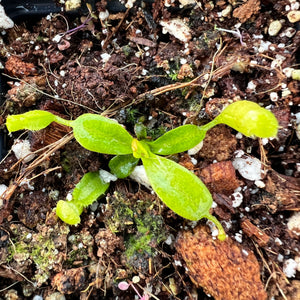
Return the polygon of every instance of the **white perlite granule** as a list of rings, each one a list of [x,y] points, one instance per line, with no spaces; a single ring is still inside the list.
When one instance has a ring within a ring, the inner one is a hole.
[[[300,235],[300,212],[295,212],[288,220],[287,226],[290,231],[291,231],[298,236]]]
[[[3,29],[7,29],[12,28],[14,27],[14,23],[6,14],[3,6],[1,4],[0,6],[0,28]]]
[[[262,178],[262,167],[261,163],[258,159],[247,156],[248,157],[236,157],[233,161],[233,165],[236,170],[240,173],[240,175],[246,179],[254,181],[257,180],[261,180]]]
[[[108,183],[112,181],[116,181],[117,179],[118,178],[114,175],[105,170],[101,169],[99,171],[99,175],[102,180],[104,183]]]
[[[149,189],[151,189],[151,185],[149,180],[146,174],[146,172],[144,166],[140,165],[142,166],[136,166],[133,171],[130,175],[129,177],[139,183],[143,185]]]
[[[298,264],[297,263],[294,259],[287,259],[284,263],[283,267],[283,271],[285,275],[289,278],[295,277]]]
[[[32,160],[35,156],[35,155],[30,149],[30,142],[27,140],[15,140],[15,142],[11,149],[14,153],[17,159],[24,159],[22,160],[26,163]]]

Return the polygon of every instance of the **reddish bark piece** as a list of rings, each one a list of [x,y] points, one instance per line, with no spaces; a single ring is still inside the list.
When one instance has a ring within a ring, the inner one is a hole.
[[[239,186],[239,182],[236,177],[236,173],[231,161],[224,161],[212,164],[201,170],[200,175],[204,182],[210,190],[216,193],[230,194]]]
[[[261,248],[267,245],[270,239],[270,238],[267,234],[250,222],[250,220],[246,219],[244,219],[241,224],[243,231],[248,237],[253,237],[253,238]]]
[[[234,9],[233,13],[233,17],[238,18],[241,23],[243,23],[250,19],[252,15],[255,15],[260,9],[260,1],[258,0],[248,0],[247,2],[235,9]]]
[[[33,63],[29,63],[22,61],[22,59],[16,56],[9,56],[5,64],[5,70],[11,75],[16,77],[21,78],[31,75],[37,75],[37,71]]]
[[[267,295],[264,290],[263,285],[260,279],[260,272],[259,265],[253,253],[249,250],[243,250],[242,247],[229,238],[224,241],[212,238],[211,234],[207,232],[207,227],[203,226],[199,226],[194,229],[194,232],[186,231],[179,233],[176,243],[176,248],[178,252],[185,260],[189,275],[196,286],[204,288],[205,292],[211,295],[217,300],[230,300],[234,299],[245,300],[262,300],[267,299]]]
[[[79,291],[84,288],[85,284],[86,276],[83,268],[76,268],[67,270],[64,271],[59,273],[54,276],[51,283],[52,287],[57,289],[59,291],[64,294],[70,294],[76,292],[74,291]]]

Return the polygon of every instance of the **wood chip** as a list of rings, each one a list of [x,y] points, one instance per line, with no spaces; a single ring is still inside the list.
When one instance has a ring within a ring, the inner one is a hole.
[[[201,170],[200,175],[204,182],[212,192],[219,193],[227,195],[231,194],[239,186],[239,182],[236,177],[236,173],[231,161],[223,161],[217,163],[211,164],[205,168]]]
[[[245,219],[241,222],[241,226],[243,230],[243,231],[248,237],[252,237],[255,241],[261,247],[263,247],[267,245],[270,239],[270,237],[264,232],[253,224],[251,223],[249,219]]]
[[[250,19],[252,15],[256,14],[260,9],[260,1],[258,0],[249,0],[247,2],[235,9],[234,9],[233,13],[233,17],[238,18],[241,23],[243,23]]]
[[[194,229],[194,232],[188,231],[181,232],[178,237],[176,243],[176,248],[178,252],[185,260],[189,275],[191,279],[197,287],[203,287],[205,291],[217,300],[230,300],[234,299],[245,300],[263,300],[268,298],[260,278],[260,272],[259,265],[253,253],[249,249],[245,250],[231,239],[227,238],[224,242],[212,238],[210,233],[208,233],[206,226],[199,226]]]

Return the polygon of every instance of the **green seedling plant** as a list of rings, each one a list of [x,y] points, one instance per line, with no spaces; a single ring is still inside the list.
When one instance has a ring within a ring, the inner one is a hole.
[[[269,111],[255,103],[244,100],[235,102],[226,107],[220,115],[204,126],[198,126],[190,124],[181,126],[169,131],[153,141],[147,139],[143,130],[137,130],[137,138],[132,137],[123,126],[114,121],[103,116],[92,114],[84,114],[73,120],[66,120],[49,112],[37,110],[18,115],[8,116],[6,124],[9,132],[25,129],[32,130],[39,130],[48,126],[51,122],[55,122],[72,127],[75,139],[86,149],[105,154],[116,155],[109,163],[110,171],[119,178],[124,178],[130,175],[136,165],[141,161],[144,166],[146,174],[153,189],[162,201],[177,214],[187,219],[196,221],[205,218],[212,221],[219,230],[218,239],[223,240],[227,237],[220,222],[209,212],[213,202],[212,196],[207,188],[197,176],[182,166],[164,156],[170,155],[188,150],[199,144],[204,138],[208,130],[219,124],[226,124],[236,130],[249,137],[258,137],[265,138],[277,136],[278,122],[274,115]],[[97,174],[90,175],[86,174],[73,192],[73,200],[69,202],[62,201],[57,204],[57,215],[67,223],[76,224],[80,222],[80,215],[84,207],[96,200],[99,195],[104,193],[108,186],[103,183]]]

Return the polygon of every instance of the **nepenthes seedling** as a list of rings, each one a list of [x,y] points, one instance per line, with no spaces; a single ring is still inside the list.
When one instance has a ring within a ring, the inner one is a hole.
[[[147,176],[153,189],[162,201],[177,214],[187,219],[196,221],[205,218],[212,221],[217,227],[219,231],[218,238],[223,241],[226,237],[224,229],[218,220],[210,214],[213,199],[208,189],[198,177],[190,171],[170,159],[163,157],[188,150],[199,144],[204,138],[208,130],[219,124],[225,124],[246,135],[264,138],[277,136],[278,124],[277,120],[272,113],[255,103],[244,100],[235,102],[226,107],[220,115],[204,126],[184,125],[169,131],[154,141],[150,141],[142,135],[138,138],[132,137],[126,129],[115,121],[96,114],[84,114],[73,120],[66,120],[46,111],[35,110],[23,114],[8,116],[6,124],[10,133],[21,129],[38,130],[43,129],[53,122],[72,127],[75,139],[86,149],[100,153],[114,155],[109,164],[111,171],[119,178],[124,178],[130,175],[136,165],[141,161],[144,166]],[[80,222],[80,215],[85,207],[93,203],[102,194],[107,190],[109,184],[104,182],[98,172],[85,174],[73,191],[73,199],[69,201],[59,201],[56,210],[58,216],[67,223],[76,224]]]

